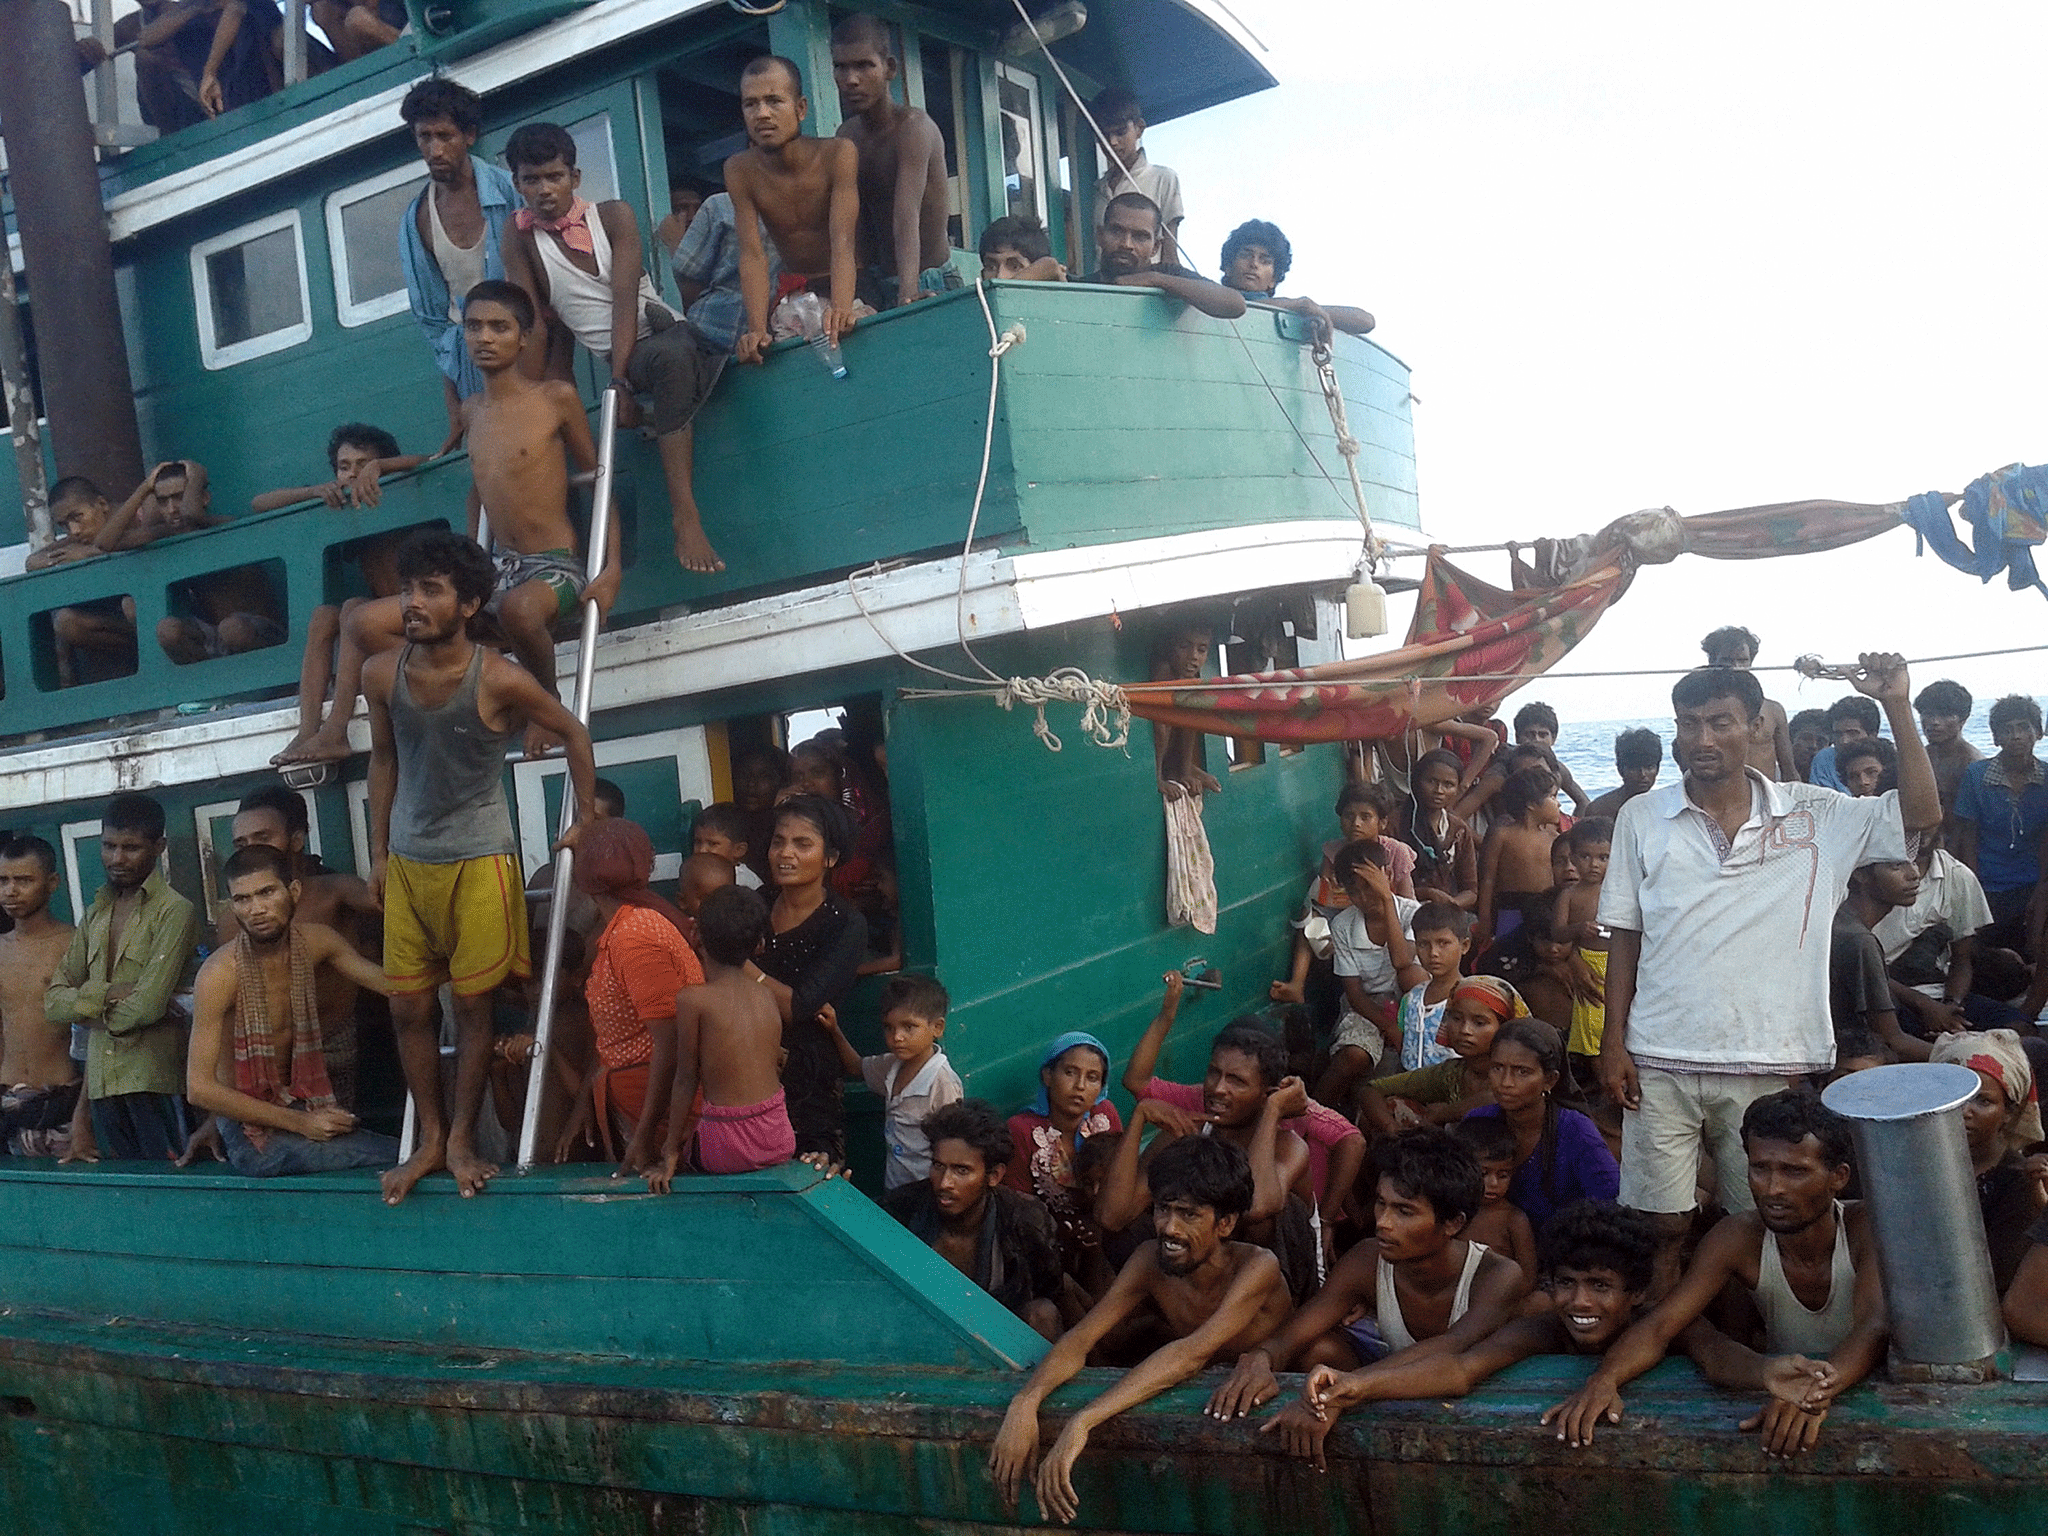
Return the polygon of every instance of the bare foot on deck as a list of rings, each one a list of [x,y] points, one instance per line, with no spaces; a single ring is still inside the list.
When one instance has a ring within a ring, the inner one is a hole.
[[[560,736],[536,724],[529,724],[524,737],[522,749],[525,756],[530,759],[538,759],[563,751],[566,745]]]
[[[497,1165],[484,1161],[471,1152],[451,1145],[447,1157],[447,1167],[456,1179],[458,1190],[462,1197],[469,1198],[479,1193],[499,1170]]]
[[[342,762],[355,754],[347,738],[346,720],[338,733],[324,727],[309,735],[304,733],[271,759],[272,765],[319,762]]]
[[[685,570],[697,573],[710,574],[724,571],[726,566],[704,534],[700,524],[692,523],[676,531],[675,556]]]
[[[445,1147],[439,1145],[423,1144],[416,1150],[411,1158],[397,1167],[386,1171],[381,1177],[383,1198],[387,1205],[397,1205],[412,1191],[423,1178],[448,1166]]]

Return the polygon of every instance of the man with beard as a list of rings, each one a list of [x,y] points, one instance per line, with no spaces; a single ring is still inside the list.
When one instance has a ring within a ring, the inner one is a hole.
[[[337,1103],[327,1070],[314,978],[323,967],[337,971],[355,986],[386,991],[385,974],[331,928],[296,919],[301,888],[288,853],[264,844],[250,844],[229,856],[224,871],[238,938],[216,950],[201,967],[194,989],[194,1019],[187,1060],[187,1095],[193,1104],[216,1115],[228,1162],[239,1174],[267,1177],[385,1166],[396,1160],[395,1139],[359,1128],[354,1115]]]
[[[1110,199],[1097,232],[1099,266],[1091,281],[1126,286],[1149,286],[1214,318],[1235,319],[1246,314],[1245,295],[1177,264],[1160,260],[1162,229],[1160,209],[1153,199],[1132,191]]]
[[[1037,1461],[1034,1485],[1042,1516],[1070,1524],[1079,1510],[1070,1475],[1095,1426],[1174,1387],[1223,1354],[1241,1354],[1267,1340],[1289,1318],[1291,1304],[1278,1261],[1264,1248],[1231,1239],[1254,1194],[1251,1163],[1237,1147],[1216,1138],[1189,1136],[1162,1149],[1149,1168],[1155,1237],[1139,1247],[1100,1302],[1052,1347],[1011,1402],[991,1454],[990,1468],[1002,1498],[1014,1508],[1019,1484]],[[1042,1462],[1038,1462],[1039,1409],[1045,1398],[1075,1376],[1107,1334],[1149,1302],[1172,1339],[1073,1414]]]
[[[1723,667],[1688,673],[1672,690],[1682,780],[1632,799],[1618,813],[1596,921],[1612,930],[1599,1074],[1602,1090],[1625,1110],[1619,1201],[1655,1216],[1665,1234],[1664,1289],[1675,1275],[1678,1244],[1690,1224],[1703,1149],[1712,1150],[1722,1209],[1744,1213],[1752,1207],[1738,1126],[1748,1105],[1834,1063],[1828,1004],[1830,926],[1854,869],[1909,858],[1905,833],[1938,828],[1942,812],[1931,764],[1915,728],[1906,665],[1897,654],[1865,653],[1853,685],[1888,714],[1898,749],[1899,789],[1863,800],[1811,785],[1771,782],[1749,763],[1764,726],[1762,691],[1753,672]]]
[[[526,916],[515,838],[503,785],[507,745],[530,723],[555,733],[565,742],[577,819],[554,848],[573,847],[595,818],[595,773],[588,730],[531,674],[471,639],[467,626],[493,591],[492,561],[475,542],[444,530],[415,534],[397,553],[405,646],[371,658],[363,672],[372,743],[369,785],[370,888],[384,909],[384,965],[400,1056],[417,1112],[418,1144],[412,1157],[384,1177],[384,1198],[395,1205],[427,1174],[446,1168],[465,1197],[478,1193],[497,1169],[476,1155],[474,1138],[492,1054],[491,994],[503,981],[530,973]],[[458,1049],[454,1114],[446,1114],[441,1087],[437,992],[444,981],[453,987]]]
[[[1357,1371],[1344,1372],[1325,1364],[1308,1371],[1300,1398],[1260,1426],[1260,1434],[1277,1434],[1290,1454],[1313,1460],[1324,1470],[1324,1441],[1344,1409],[1375,1401],[1459,1398],[1517,1361],[1542,1354],[1593,1356],[1607,1349],[1634,1323],[1650,1286],[1657,1246],[1656,1227],[1644,1214],[1609,1204],[1581,1201],[1563,1209],[1545,1224],[1539,1246],[1539,1271],[1552,1308],[1525,1311],[1476,1342],[1460,1348],[1410,1349]]]
[[[1014,1148],[1004,1116],[982,1100],[964,1100],[935,1109],[921,1121],[931,1156],[928,1176],[888,1192],[883,1205],[905,1228],[1047,1339],[1058,1338],[1063,1323],[1057,1302],[1063,1291],[1063,1274],[1051,1216],[1035,1197],[1002,1186]]]
[[[1853,1170],[1849,1125],[1808,1090],[1788,1090],[1754,1102],[1743,1117],[1748,1183],[1755,1209],[1725,1216],[1706,1236],[1676,1289],[1610,1348],[1584,1388],[1543,1415],[1572,1446],[1591,1444],[1596,1424],[1621,1421],[1620,1387],[1657,1364],[1676,1340],[1712,1383],[1728,1388],[1770,1391],[1770,1401],[1740,1427],[1760,1430],[1767,1454],[1790,1457],[1812,1447],[1835,1397],[1869,1373],[1883,1357],[1888,1327],[1871,1225],[1861,1203],[1839,1200]],[[1703,1316],[1716,1301],[1722,1330]]]

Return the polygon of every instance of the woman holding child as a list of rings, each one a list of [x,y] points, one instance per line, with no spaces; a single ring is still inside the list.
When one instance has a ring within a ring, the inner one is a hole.
[[[631,1168],[643,1167],[660,1143],[655,1139],[674,1072],[676,993],[705,981],[702,967],[684,936],[684,914],[649,888],[654,854],[648,834],[636,823],[615,816],[588,825],[574,857],[572,881],[595,904],[601,924],[585,990],[596,1045],[596,1058],[557,1146],[557,1161],[565,1160],[578,1137],[589,1142],[593,1120],[608,1157],[614,1155],[615,1118],[631,1137],[622,1161]]]

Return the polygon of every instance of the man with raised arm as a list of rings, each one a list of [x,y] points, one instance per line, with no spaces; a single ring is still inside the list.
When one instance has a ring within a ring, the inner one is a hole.
[[[1899,748],[1899,789],[1861,800],[1813,785],[1772,782],[1750,764],[1766,728],[1761,689],[1752,671],[1707,667],[1686,675],[1672,690],[1682,781],[1645,793],[1620,807],[1597,917],[1612,933],[1599,1073],[1603,1089],[1625,1109],[1620,1176],[1620,1203],[1655,1215],[1664,1235],[1659,1294],[1675,1279],[1677,1247],[1690,1223],[1703,1149],[1714,1155],[1720,1204],[1731,1213],[1753,1208],[1740,1129],[1748,1105],[1834,1064],[1835,1050],[1828,1001],[1831,924],[1853,871],[1865,864],[1909,859],[1906,833],[1938,828],[1942,812],[1931,764],[1916,730],[1905,662],[1893,653],[1865,653],[1853,685],[1885,708]]]
[[[0,1153],[60,1156],[69,1151],[69,1130],[81,1088],[77,1067],[70,1053],[70,1027],[47,1018],[44,997],[75,931],[50,913],[47,906],[60,885],[55,850],[40,837],[18,836],[0,840],[0,907],[13,926],[0,937],[0,1096]]]
[[[497,1169],[477,1156],[474,1138],[492,1053],[491,994],[504,980],[529,974],[528,933],[516,841],[503,786],[507,746],[533,721],[564,740],[577,811],[574,824],[555,847],[573,847],[594,819],[595,777],[590,737],[581,722],[529,673],[471,638],[467,626],[494,589],[492,561],[474,541],[448,531],[415,534],[398,552],[405,644],[370,659],[363,672],[372,743],[369,783],[370,886],[384,908],[384,968],[401,1059],[417,1111],[418,1143],[411,1159],[384,1175],[384,1199],[395,1205],[427,1174],[446,1168],[465,1197],[478,1193]],[[446,1113],[441,1086],[437,991],[447,981],[453,990],[458,1050],[454,1113]]]
[[[442,76],[417,82],[407,93],[399,108],[427,170],[430,182],[409,205],[399,228],[399,245],[412,315],[424,335],[442,376],[451,447],[462,429],[460,403],[483,389],[483,376],[464,345],[462,306],[469,289],[479,282],[506,277],[500,249],[505,227],[520,204],[509,173],[473,155],[482,124],[482,104],[478,94]]]
[[[841,20],[831,34],[834,77],[844,118],[837,135],[857,146],[859,199],[858,252],[863,271],[874,285],[877,307],[888,309],[961,285],[949,264],[951,248],[947,229],[950,199],[943,138],[936,124],[923,110],[894,101],[890,85],[901,73],[886,24],[873,15],[858,13]]]
[[[1882,1360],[1888,1326],[1872,1230],[1863,1205],[1839,1198],[1851,1177],[1852,1149],[1848,1124],[1808,1089],[1790,1089],[1756,1101],[1746,1111],[1742,1128],[1747,1184],[1756,1208],[1725,1216],[1705,1237],[1676,1289],[1613,1344],[1583,1388],[1542,1416],[1564,1442],[1591,1445],[1596,1425],[1620,1423],[1622,1386],[1655,1366],[1674,1342],[1681,1343],[1711,1383],[1732,1389],[1768,1392],[1771,1399],[1740,1427],[1759,1430],[1768,1455],[1792,1456],[1812,1447],[1835,1396],[1867,1375]],[[1720,1302],[1720,1327],[1704,1315]]]
[[[249,844],[228,857],[223,872],[238,936],[201,965],[194,991],[194,1016],[187,1057],[186,1090],[192,1104],[215,1115],[229,1165],[246,1176],[269,1177],[390,1165],[398,1153],[395,1139],[359,1128],[353,1114],[338,1103],[328,1074],[315,986],[318,972],[333,968],[356,986],[387,991],[386,975],[330,927],[297,920],[298,883],[289,854],[265,844]]]
[[[736,345],[739,362],[759,364],[775,337],[800,333],[786,320],[779,326],[776,317],[787,299],[827,284],[823,332],[836,343],[868,308],[856,296],[856,250],[859,215],[858,151],[851,139],[818,140],[800,132],[808,107],[798,66],[781,56],[762,56],[748,63],[740,78],[741,109],[750,147],[726,159],[724,173],[737,227],[745,327]],[[771,292],[767,251],[761,238],[763,225],[781,259],[782,275]]]
[[[1235,319],[1246,314],[1245,295],[1173,262],[1161,259],[1162,231],[1160,208],[1149,198],[1133,191],[1110,199],[1097,234],[1099,266],[1091,281],[1128,286],[1149,286],[1214,318]]]
[[[705,535],[693,490],[694,417],[710,395],[725,365],[725,351],[709,344],[668,309],[643,267],[641,237],[632,205],[617,199],[594,204],[582,198],[575,139],[559,124],[537,123],[520,126],[503,151],[524,204],[505,238],[504,257],[508,279],[523,289],[542,313],[552,310],[609,377],[620,394],[620,425],[638,425],[640,392],[652,397],[651,421],[671,506],[677,561],[689,572],[712,573],[725,568]],[[546,330],[536,327],[529,335],[525,371],[537,377],[545,366]]]
[[[1253,1198],[1253,1171],[1242,1150],[1216,1138],[1186,1137],[1161,1150],[1149,1169],[1155,1237],[1139,1246],[1100,1301],[1050,1349],[1010,1404],[990,1458],[990,1470],[1006,1504],[1014,1507],[1019,1486],[1036,1464],[1034,1485],[1042,1516],[1070,1524],[1079,1510],[1071,1473],[1095,1426],[1186,1381],[1220,1355],[1239,1355],[1270,1338],[1290,1316],[1291,1304],[1277,1258],[1263,1248],[1232,1239]],[[1173,1339],[1072,1415],[1044,1459],[1039,1461],[1039,1410],[1045,1399],[1076,1375],[1105,1335],[1149,1303]]]

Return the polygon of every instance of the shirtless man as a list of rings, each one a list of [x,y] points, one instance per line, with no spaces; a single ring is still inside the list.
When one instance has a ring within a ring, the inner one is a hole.
[[[461,403],[474,483],[470,510],[488,509],[497,581],[475,625],[479,637],[505,647],[551,696],[556,684],[554,627],[571,619],[586,596],[608,613],[621,579],[618,528],[614,522],[603,572],[585,588],[585,566],[568,513],[568,458],[582,471],[593,470],[597,459],[587,419],[574,386],[558,381],[535,381],[516,366],[535,332],[536,312],[526,292],[510,282],[486,281],[473,286],[463,312],[466,344],[485,379],[484,391]],[[409,634],[403,593],[363,603],[348,622],[370,656],[389,655]],[[562,743],[536,718],[530,723],[524,749],[528,756],[542,756]],[[346,724],[354,705],[336,695],[333,717]]]
[[[441,372],[450,436],[444,452],[457,441],[461,426],[460,402],[482,391],[483,379],[463,344],[462,303],[475,282],[506,277],[500,250],[504,229],[520,204],[509,173],[473,154],[482,125],[482,102],[476,93],[442,76],[419,80],[407,93],[399,108],[428,173],[429,183],[406,209],[398,234],[411,311]]]
[[[841,20],[831,34],[833,72],[844,119],[837,135],[858,147],[858,253],[862,266],[875,281],[881,308],[895,307],[943,291],[951,274],[948,229],[950,202],[943,138],[935,122],[921,109],[894,101],[890,87],[901,71],[885,22],[861,12]]]
[[[800,133],[808,107],[797,65],[779,56],[763,56],[747,64],[740,79],[741,108],[750,147],[726,159],[724,173],[738,232],[741,287],[746,317],[735,351],[740,362],[760,364],[774,337],[774,312],[784,298],[829,280],[824,332],[835,343],[855,325],[861,307],[856,297],[856,228],[859,220],[858,151],[851,140],[819,140]],[[767,254],[760,235],[763,223],[780,256],[784,277],[771,295]]]
[[[525,291],[539,313],[553,313],[609,375],[620,396],[620,425],[639,425],[638,393],[652,396],[652,426],[670,503],[677,561],[688,571],[712,574],[725,568],[705,535],[693,490],[694,420],[722,374],[727,355],[686,324],[678,324],[642,267],[640,230],[631,204],[615,199],[593,205],[579,196],[581,181],[573,136],[557,124],[541,123],[520,126],[504,150],[523,204],[504,240],[506,277]],[[524,365],[529,377],[547,372],[545,333],[536,327],[529,334]],[[663,315],[671,322],[656,330]]]
[[[1767,778],[1794,782],[1800,777],[1793,754],[1788,717],[1781,704],[1766,698],[1763,705],[1763,727],[1750,744],[1750,765]],[[1709,634],[1700,642],[1709,666],[1751,670],[1761,643],[1756,634],[1740,626],[1726,626]]]
[[[135,669],[135,611],[133,597],[123,595],[56,609],[50,616],[57,675],[60,688],[79,683],[78,653],[82,651],[108,656],[110,671],[101,675],[122,675]],[[24,569],[31,572],[106,554],[96,540],[114,511],[95,483],[83,476],[68,476],[49,488],[52,521],[64,534],[25,558]]]
[[[395,1205],[426,1175],[446,1167],[464,1196],[476,1195],[496,1170],[476,1155],[474,1137],[492,1055],[491,994],[505,979],[529,974],[528,931],[514,833],[503,787],[506,745],[530,719],[559,734],[566,744],[577,819],[554,848],[573,847],[594,818],[595,776],[590,739],[583,725],[534,677],[471,639],[467,627],[492,592],[492,563],[473,540],[439,530],[415,535],[398,552],[406,646],[371,658],[363,675],[372,739],[369,787],[370,888],[384,909],[384,967],[402,1065],[417,1109],[418,1143],[412,1158],[384,1176],[384,1199]],[[444,1112],[436,990],[446,980],[453,988],[458,1050],[454,1115]]]
[[[356,876],[329,869],[307,849],[309,826],[306,802],[300,794],[279,784],[260,788],[245,796],[231,825],[232,847],[268,846],[287,855],[292,878],[300,888],[294,903],[298,922],[335,930],[359,955],[365,952],[363,923],[380,912],[366,882]],[[360,988],[344,969],[329,966],[316,977],[316,999],[329,1076],[339,1103],[346,1109],[356,1106],[356,1030],[354,1012]],[[219,914],[214,949],[230,948],[243,931],[230,902]]]
[[[1288,1320],[1292,1307],[1277,1258],[1261,1247],[1231,1239],[1253,1196],[1253,1173],[1243,1151],[1214,1137],[1185,1137],[1160,1152],[1150,1169],[1155,1237],[1138,1248],[1101,1300],[1049,1350],[1010,1404],[990,1457],[990,1472],[1005,1503],[1014,1508],[1020,1483],[1036,1464],[1035,1491],[1043,1517],[1071,1524],[1079,1509],[1070,1473],[1096,1425],[1185,1381],[1220,1355],[1239,1355],[1265,1342]],[[1039,1409],[1046,1398],[1076,1375],[1105,1335],[1150,1303],[1173,1338],[1071,1417],[1043,1460],[1039,1460]]]
[[[70,1027],[47,1021],[43,997],[70,943],[74,928],[52,917],[47,906],[60,885],[55,850],[39,837],[12,837],[0,843],[0,910],[13,922],[12,930],[0,937],[0,1093],[0,1151],[22,1155],[62,1155],[69,1150],[69,1131],[81,1086],[77,1066],[70,1054]]]
[[[357,986],[387,991],[385,974],[333,929],[296,919],[298,885],[289,854],[264,844],[250,844],[232,854],[223,869],[238,935],[234,943],[217,949],[200,968],[194,989],[194,1015],[187,1057],[186,1095],[193,1104],[215,1115],[229,1164],[241,1175],[265,1177],[387,1166],[397,1158],[395,1139],[358,1128],[355,1115],[338,1104],[328,1076],[315,991],[318,972],[331,967]]]
[[[1157,781],[1163,798],[1169,801],[1221,791],[1221,782],[1203,764],[1203,733],[1188,727],[1153,725]],[[1200,679],[1213,642],[1208,625],[1190,621],[1171,630],[1161,638],[1152,669],[1153,681],[1192,681]]]
[[[666,1195],[692,1141],[691,1161],[699,1171],[716,1175],[754,1171],[790,1161],[797,1151],[781,1081],[783,1019],[772,997],[745,972],[769,932],[768,908],[757,894],[730,885],[706,898],[698,910],[698,928],[706,979],[703,985],[685,988],[676,996],[676,1065],[669,1105],[692,1107],[670,1115],[662,1156],[649,1175],[649,1191]]]

